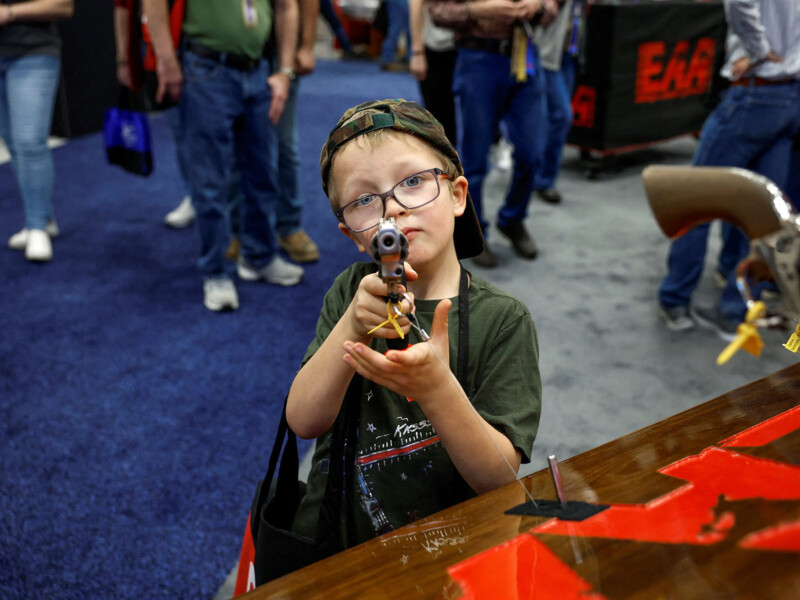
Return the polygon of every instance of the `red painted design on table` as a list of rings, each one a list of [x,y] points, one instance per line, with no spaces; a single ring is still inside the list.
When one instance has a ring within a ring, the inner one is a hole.
[[[465,599],[500,598],[520,599],[541,598],[600,600],[604,598],[532,534],[550,534],[581,537],[594,537],[655,543],[709,545],[724,540],[735,523],[735,515],[731,511],[719,512],[718,507],[723,500],[730,502],[752,499],[779,501],[800,500],[800,467],[736,452],[727,448],[763,446],[800,428],[800,407],[796,407],[718,443],[726,448],[712,447],[663,467],[657,472],[688,482],[676,489],[643,505],[617,504],[581,522],[552,519],[516,538],[455,565],[448,570],[452,578],[461,585]],[[800,552],[800,520],[782,523],[748,534],[738,542],[738,547],[763,551]]]
[[[448,573],[461,587],[464,600],[501,599],[508,600],[607,600],[602,594],[592,592],[592,586],[560,560],[547,546],[530,534],[525,533],[449,568]]]
[[[800,406],[798,406],[756,425],[720,442],[722,447],[757,447],[766,445],[785,435],[800,428]]]

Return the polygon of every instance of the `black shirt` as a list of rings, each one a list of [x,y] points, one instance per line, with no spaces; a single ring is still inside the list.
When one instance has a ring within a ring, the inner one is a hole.
[[[0,28],[0,57],[11,58],[29,55],[50,55],[59,56],[61,47],[61,41],[54,22],[28,21],[14,21]],[[20,4],[28,0],[3,0],[2,5],[8,5]],[[0,10],[6,10],[5,6],[0,6]]]

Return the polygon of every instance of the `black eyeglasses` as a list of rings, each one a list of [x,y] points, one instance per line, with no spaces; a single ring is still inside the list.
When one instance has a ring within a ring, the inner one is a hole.
[[[362,232],[378,225],[379,221],[385,216],[386,202],[389,197],[393,198],[404,208],[409,210],[419,208],[434,201],[440,194],[439,176],[451,179],[441,168],[432,168],[410,175],[399,182],[389,190],[380,194],[364,194],[335,212],[338,219],[348,227],[354,233]]]

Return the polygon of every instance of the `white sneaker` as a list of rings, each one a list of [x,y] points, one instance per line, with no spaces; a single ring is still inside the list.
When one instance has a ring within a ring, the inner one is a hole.
[[[194,221],[196,213],[191,201],[191,196],[187,195],[175,209],[167,214],[164,219],[165,224],[174,228],[183,228],[189,225]]]
[[[275,284],[283,286],[292,286],[298,284],[302,279],[304,272],[302,268],[286,261],[276,254],[269,263],[259,269],[254,268],[247,263],[243,258],[240,258],[237,264],[237,272],[240,278],[244,280],[251,281],[263,280]]]
[[[27,228],[23,228],[23,229],[11,236],[8,240],[8,248],[15,250],[25,250],[27,246],[29,231]],[[57,237],[60,232],[57,224],[55,220],[51,220],[46,224],[45,231],[51,238]]]
[[[25,258],[30,261],[44,262],[51,261],[53,254],[50,237],[45,230],[35,229],[28,230],[27,243],[25,250]]]
[[[203,289],[204,291],[204,304],[208,309],[213,311],[234,310],[238,309],[239,303],[237,291],[232,280],[225,278],[209,278],[204,281]]]
[[[513,166],[513,146],[502,138],[493,148],[493,154],[492,161],[496,169],[503,172],[511,170]]]

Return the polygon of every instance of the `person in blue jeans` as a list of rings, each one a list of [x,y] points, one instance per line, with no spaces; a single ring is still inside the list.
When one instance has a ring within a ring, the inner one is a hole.
[[[785,191],[789,185],[793,143],[800,130],[800,4],[793,0],[726,0],[725,9],[729,27],[726,60],[721,74],[732,83],[722,100],[705,122],[692,164],[700,166],[725,166],[746,168],[762,174]],[[723,243],[719,269],[728,279],[716,307],[690,307],[691,295],[700,279],[705,256],[709,224],[704,224],[689,231],[671,244],[668,261],[668,272],[659,289],[660,311],[669,328],[675,330],[691,329],[697,323],[716,332],[720,338],[729,341],[735,339],[737,326],[745,317],[746,308],[735,285],[735,266],[747,252],[749,242],[741,231],[727,224],[723,225]]]
[[[346,56],[350,56],[354,54],[353,48],[343,24],[335,11],[332,0],[319,0],[319,13],[328,24],[340,45],[342,50]]]
[[[297,39],[297,5],[287,0],[275,1],[275,29],[278,35],[279,70],[271,75],[262,54],[272,26],[272,11],[267,0],[254,0],[245,6],[214,3],[210,0],[193,0],[187,4],[182,40],[182,66],[178,61],[167,24],[166,0],[145,0],[144,4],[156,56],[159,81],[157,101],[167,92],[175,99],[180,98],[181,120],[185,129],[186,147],[192,149],[189,181],[201,245],[198,264],[203,276],[204,305],[211,311],[235,310],[240,303],[225,256],[230,240],[229,201],[231,166],[235,162],[241,177],[242,191],[240,237],[241,249],[236,271],[241,279],[288,286],[300,283],[303,269],[287,262],[278,255],[274,221],[274,207],[277,196],[277,138],[274,126],[282,112],[292,77]]]
[[[294,65],[294,75],[291,79],[288,94],[284,108],[276,124],[278,147],[278,198],[275,208],[275,221],[279,244],[293,261],[303,263],[316,262],[319,258],[319,249],[303,228],[301,223],[304,204],[304,198],[300,189],[300,161],[298,139],[297,105],[301,78],[312,73],[315,67],[314,47],[320,4],[315,0],[300,0],[299,37]],[[279,71],[280,59],[272,43],[269,53],[274,73]]]
[[[429,0],[431,18],[437,26],[454,28],[458,52],[453,85],[461,120],[464,125],[460,152],[474,205],[486,239],[489,223],[483,210],[482,189],[488,169],[488,155],[500,122],[505,122],[509,140],[514,145],[514,168],[509,190],[497,217],[497,229],[507,237],[518,255],[529,260],[537,256],[538,250],[524,223],[540,163],[545,131],[544,81],[537,47],[525,35],[522,22],[528,21],[541,10],[546,10],[542,24],[550,23],[557,13],[557,4],[548,0],[522,0],[514,3],[461,0]],[[517,50],[526,53],[526,73],[512,73],[511,53],[516,45]],[[487,243],[485,251],[472,259],[479,266],[490,268],[497,265],[497,260]]]
[[[407,70],[411,49],[409,17],[409,5],[408,0],[382,0],[385,4],[387,13],[387,30],[381,48],[381,56],[380,61],[382,69],[392,71]],[[397,60],[398,45],[401,35],[405,35],[406,41],[404,60]]]
[[[7,147],[24,204],[25,227],[8,239],[10,249],[23,250],[28,261],[46,262],[53,258],[51,238],[59,234],[52,201],[55,172],[51,152],[47,145],[47,139],[50,132],[60,69],[61,41],[53,21],[70,17],[73,12],[73,0],[46,3],[20,0],[7,0],[0,8],[0,134]]]
[[[566,0],[562,5],[558,15],[549,27],[537,29],[535,41],[540,51],[545,83],[546,104],[546,135],[540,167],[536,177],[535,185],[537,197],[550,204],[559,204],[562,200],[562,195],[556,188],[556,181],[560,170],[563,151],[572,122],[571,102],[575,81],[576,62],[578,50],[578,30],[582,13],[582,1],[573,4],[573,0]]]

